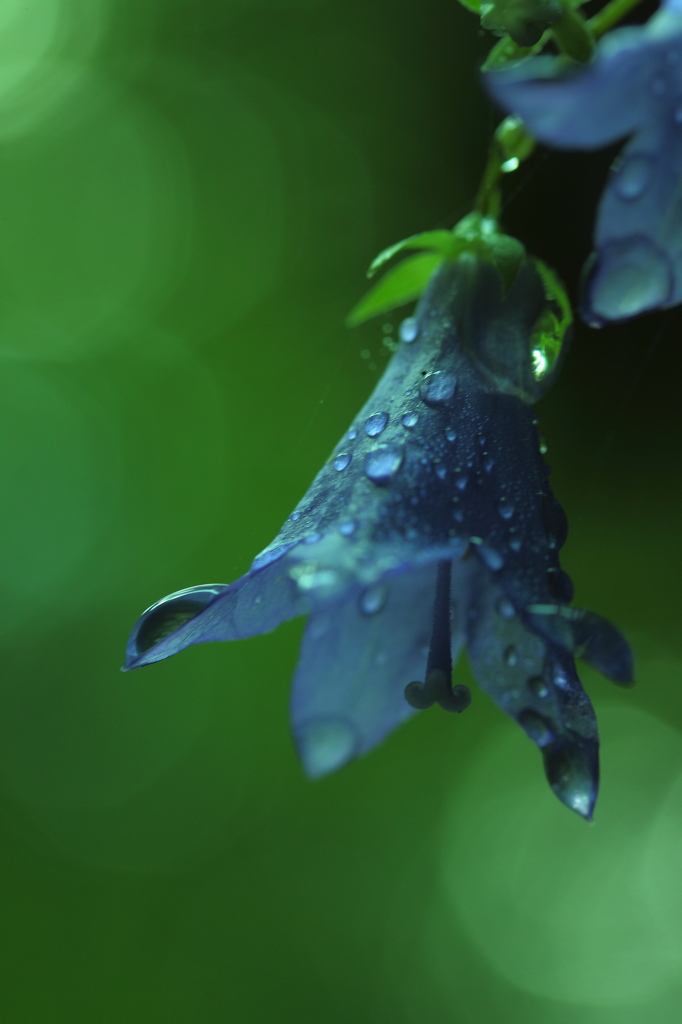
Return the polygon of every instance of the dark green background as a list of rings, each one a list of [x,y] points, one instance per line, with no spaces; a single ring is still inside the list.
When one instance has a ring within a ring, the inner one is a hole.
[[[367,758],[317,784],[302,777],[288,733],[288,694],[302,623],[235,645],[204,645],[138,673],[119,674],[127,632],[145,606],[178,587],[236,578],[274,535],[376,381],[387,356],[381,336],[396,330],[400,314],[348,333],[342,321],[365,287],[364,269],[380,248],[419,230],[450,225],[469,210],[495,115],[483,97],[475,69],[488,44],[455,1],[323,0],[5,0],[0,11],[0,500],[2,678],[0,682],[0,1019],[8,1024],[357,1022],[678,1024],[682,990],[682,722],[680,612],[680,316],[674,313],[599,333],[579,330],[561,382],[539,408],[556,490],[572,522],[564,563],[577,582],[577,602],[613,618],[633,641],[640,687],[624,693],[584,671],[602,723],[603,786],[594,827],[573,816],[551,796],[532,745],[479,691],[462,718],[425,713]],[[561,272],[574,296],[599,190],[612,155],[538,155],[507,183],[506,226]]]

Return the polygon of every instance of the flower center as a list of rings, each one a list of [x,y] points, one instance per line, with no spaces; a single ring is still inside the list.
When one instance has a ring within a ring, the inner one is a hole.
[[[451,620],[451,561],[445,560],[438,563],[431,638],[424,682],[414,681],[408,684],[404,691],[405,699],[414,709],[423,710],[437,703],[445,710],[460,713],[468,707],[471,697],[469,688],[463,685],[452,686]]]

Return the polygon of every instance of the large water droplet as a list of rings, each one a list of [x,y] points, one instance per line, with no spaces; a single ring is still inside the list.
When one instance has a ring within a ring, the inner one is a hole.
[[[397,445],[383,444],[366,455],[364,467],[367,477],[374,483],[380,486],[388,485],[395,476],[402,465],[404,454],[403,449]]]
[[[377,437],[384,429],[388,422],[389,417],[387,413],[383,412],[379,412],[368,417],[365,423],[365,433],[370,437]]]
[[[370,616],[374,615],[382,611],[386,604],[388,596],[388,588],[383,584],[377,584],[369,587],[363,592],[360,598],[360,608],[363,614]]]
[[[223,585],[216,584],[189,588],[171,595],[151,607],[144,613],[133,641],[128,650],[128,659],[147,652],[157,644],[196,616],[218,595],[227,588]]]
[[[525,709],[520,714],[518,718],[519,723],[528,735],[538,746],[543,747],[548,746],[556,738],[550,722],[545,717],[530,709]]]
[[[355,440],[357,437],[357,429],[353,427],[348,430],[347,434],[347,438],[350,440]]]
[[[418,420],[418,415],[413,411],[405,413],[402,417],[401,420],[402,425],[407,428],[412,428],[417,424]]]
[[[456,377],[451,371],[439,370],[430,373],[425,376],[420,385],[420,396],[425,403],[433,408],[445,403],[451,399],[455,391],[456,385]]]
[[[456,441],[458,435],[456,430],[450,427],[445,430],[445,435],[446,439],[450,444]]]
[[[350,463],[352,456],[350,452],[342,452],[337,454],[333,461],[333,466],[336,471],[340,472],[346,469]]]
[[[297,726],[295,737],[300,758],[308,775],[314,778],[320,777],[340,767],[358,753],[359,741],[352,724],[340,718],[317,718]]]
[[[649,310],[668,306],[672,300],[674,277],[672,265],[667,255],[650,240],[642,236],[614,241],[600,248],[599,255],[590,272],[587,284],[584,317],[593,327],[613,320],[626,319]]]
[[[418,322],[416,318],[412,317],[408,317],[402,321],[399,327],[399,336],[402,341],[406,343],[414,342],[417,339],[419,331]]]
[[[506,520],[510,519],[514,515],[515,507],[507,498],[504,497],[500,499],[498,506],[498,511],[501,517]]]
[[[649,156],[642,154],[633,154],[624,161],[616,173],[613,187],[617,195],[625,201],[633,201],[641,197],[650,184],[653,171],[653,161]]]
[[[551,747],[545,754],[545,769],[549,783],[557,796],[568,807],[585,818],[591,819],[597,794],[598,780],[598,765],[596,744],[585,744],[585,749],[582,745],[565,743],[553,749]]]

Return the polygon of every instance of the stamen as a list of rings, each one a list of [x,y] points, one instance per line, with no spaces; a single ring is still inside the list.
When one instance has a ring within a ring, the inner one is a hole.
[[[409,705],[420,711],[437,703],[445,710],[459,713],[467,708],[471,699],[470,689],[463,685],[451,686],[452,670],[450,605],[451,587],[451,561],[442,561],[438,563],[431,641],[427,662],[425,683],[414,681],[408,684],[403,693]]]

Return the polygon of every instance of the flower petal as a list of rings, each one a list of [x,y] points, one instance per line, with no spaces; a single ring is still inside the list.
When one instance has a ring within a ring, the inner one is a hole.
[[[528,629],[499,588],[488,585],[481,589],[470,611],[467,629],[468,650],[474,673],[479,684],[507,714],[516,720],[541,751],[549,783],[560,800],[583,817],[591,818],[597,795],[599,771],[597,722],[591,704],[578,679],[572,656]]]
[[[251,571],[231,584],[203,585],[176,592],[160,600],[145,611],[135,624],[128,640],[124,671],[164,659],[194,644],[243,638],[271,631],[281,623],[308,610],[302,602],[296,587],[288,573],[286,560],[282,560],[257,571]]]
[[[306,772],[313,777],[319,777],[340,767],[353,758],[370,750],[400,724],[415,713],[404,698],[405,685],[416,679],[423,680],[429,646],[437,570],[435,563],[407,573],[388,575],[370,587],[359,590],[339,608],[316,612],[306,625],[299,664],[294,679],[291,708],[293,733],[298,751]],[[463,640],[461,629],[457,624],[453,636],[454,658]]]
[[[511,68],[486,74],[485,79],[488,90],[500,106],[522,118],[532,135],[542,142],[561,148],[593,149],[605,146],[631,133],[645,114],[650,103],[645,85],[647,76],[651,74],[648,52],[641,49],[642,29],[626,28],[612,33],[601,41],[596,59],[588,66],[568,67],[563,59],[544,56],[531,58]]]

